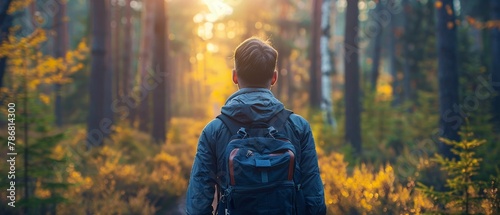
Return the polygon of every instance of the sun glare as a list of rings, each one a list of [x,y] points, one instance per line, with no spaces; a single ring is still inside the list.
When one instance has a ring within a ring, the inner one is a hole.
[[[221,0],[203,0],[203,2],[208,8],[210,12],[211,13],[206,15],[208,16],[206,18],[212,19],[214,20],[210,22],[212,22],[216,21],[216,20],[228,15],[231,15],[233,11],[233,8]]]

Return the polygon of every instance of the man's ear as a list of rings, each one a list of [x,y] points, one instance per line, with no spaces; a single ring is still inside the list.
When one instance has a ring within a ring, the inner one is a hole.
[[[278,73],[276,69],[273,74],[273,76],[271,82],[271,86],[272,86],[276,83],[278,78]]]
[[[232,72],[232,79],[234,84],[238,84],[238,79],[237,74],[235,69],[233,69]]]

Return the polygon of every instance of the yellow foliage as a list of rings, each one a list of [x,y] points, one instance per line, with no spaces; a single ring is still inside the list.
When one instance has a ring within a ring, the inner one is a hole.
[[[164,163],[169,164],[175,166],[177,166],[179,163],[178,159],[175,157],[168,154],[164,152],[162,152],[155,156],[154,161],[157,163]]]
[[[31,4],[33,0],[12,0],[11,4],[7,12],[10,14],[11,14],[26,7]]]
[[[25,37],[16,37],[14,33],[20,28],[18,27],[13,27],[7,40],[0,44],[0,57],[5,57],[9,58],[7,68],[10,81],[6,83],[10,86],[5,86],[11,89],[8,93],[17,92],[21,92],[24,87],[24,81],[27,81],[27,87],[29,92],[38,92],[37,88],[42,85],[63,84],[71,82],[70,76],[83,68],[83,64],[79,62],[83,60],[88,54],[89,50],[85,39],[80,42],[76,49],[72,51],[68,51],[65,57],[57,58],[43,54],[40,50],[40,46],[47,41],[46,31],[42,29],[37,28],[29,35]],[[42,93],[38,97],[45,105],[50,102],[49,96]],[[3,89],[0,96],[4,97],[8,95]]]
[[[41,101],[46,105],[48,105],[50,102],[50,97],[44,94],[40,94],[40,96],[39,96]]]
[[[51,155],[49,156],[53,159],[58,160],[62,160],[64,156],[65,155],[63,146],[62,145],[59,145],[55,146],[53,150]]]
[[[376,100],[379,101],[389,101],[392,99],[392,95],[393,91],[392,86],[388,83],[379,83],[376,88]]]
[[[432,203],[422,195],[413,189],[414,185],[411,180],[405,187],[397,182],[392,165],[387,165],[374,174],[365,164],[353,168],[352,177],[348,172],[347,164],[343,160],[343,155],[337,153],[333,153],[327,156],[321,156],[319,160],[321,171],[321,176],[324,182],[325,192],[325,198],[329,214],[347,214],[355,212],[359,214],[421,214],[426,209],[433,207]]]
[[[138,191],[136,196],[129,198],[128,203],[130,211],[127,212],[131,214],[154,215],[157,210],[152,203],[148,200],[146,195],[150,192],[147,188],[143,188]]]
[[[51,194],[50,190],[46,189],[45,190],[42,186],[41,180],[37,180],[36,182],[35,195],[36,196],[39,198],[44,199],[48,198],[52,195]]]
[[[189,169],[192,162],[192,146],[196,147],[198,133],[204,126],[203,122],[187,119],[174,119],[171,127],[181,126],[187,132],[183,132],[181,142],[169,142],[167,147],[155,145],[150,136],[120,124],[116,125],[114,132],[104,146],[99,148],[94,148],[89,152],[82,146],[86,137],[84,128],[73,129],[69,135],[78,139],[70,138],[62,144],[69,150],[66,150],[67,156],[75,163],[68,166],[66,170],[68,174],[67,182],[73,184],[63,196],[69,199],[70,203],[58,205],[58,212],[65,214],[73,213],[82,214],[88,211],[93,214],[97,214],[105,212],[111,214],[153,214],[159,209],[155,207],[156,201],[165,197],[176,198],[183,195],[187,187],[187,175],[185,171],[189,164]],[[185,140],[194,141],[186,145]],[[179,150],[173,152],[168,148],[172,148]],[[169,133],[170,138],[177,135]],[[185,161],[180,159],[186,157]]]

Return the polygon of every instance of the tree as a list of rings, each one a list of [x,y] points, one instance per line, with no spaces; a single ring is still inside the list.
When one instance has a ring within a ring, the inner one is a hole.
[[[499,26],[491,29],[492,47],[492,64],[491,68],[492,80],[492,86],[497,94],[493,99],[493,104],[492,108],[495,125],[497,130],[500,130],[500,107],[500,91],[500,61],[497,59],[500,59],[500,27]],[[496,0],[491,0],[491,18],[497,22],[500,22],[500,1]]]
[[[321,84],[322,88],[321,92],[322,92],[321,108],[324,115],[324,121],[335,129],[336,127],[336,123],[333,111],[333,104],[331,96],[331,82],[330,77],[333,72],[332,59],[330,55],[331,51],[329,47],[329,42],[331,37],[330,32],[330,26],[331,0],[323,0],[322,7],[321,30],[322,34],[320,39],[321,57],[321,66],[322,80]]]
[[[381,53],[382,40],[383,28],[382,23],[378,23],[379,31],[374,32],[376,33],[376,34],[374,38],[374,47],[372,60],[371,79],[371,86],[373,91],[376,91],[377,84],[378,78],[380,73],[379,72]],[[380,0],[376,3],[375,14],[375,16],[378,16],[381,12],[383,8],[382,1]],[[389,41],[392,42],[394,41]]]
[[[392,78],[392,91],[393,100],[392,104],[394,105],[398,105],[400,103],[400,99],[401,95],[399,92],[399,85],[400,87],[396,66],[397,62],[396,55],[396,44],[399,38],[396,38],[396,17],[392,16],[394,17],[390,20],[389,31],[389,43],[388,47],[389,57],[389,73],[391,74]],[[387,4],[388,4],[388,8],[393,8],[398,7],[394,4],[397,4],[395,0],[389,0]]]
[[[146,132],[149,130],[150,108],[149,102],[150,98],[150,86],[148,82],[149,73],[152,69],[156,69],[151,66],[152,62],[152,50],[154,50],[154,31],[153,27],[154,21],[154,14],[155,0],[143,0],[142,23],[142,32],[140,45],[139,50],[139,70],[138,74],[139,76],[139,80],[140,100],[140,104],[138,109],[138,113],[139,129],[144,132]],[[143,86],[149,86],[147,87],[141,87]]]
[[[117,99],[122,94],[120,85],[123,83],[120,81],[122,74],[123,70],[119,67],[121,66],[120,62],[120,52],[122,47],[120,47],[120,39],[121,39],[120,35],[122,27],[121,24],[122,17],[121,16],[121,12],[119,2],[116,0],[109,3],[110,9],[109,7],[111,17],[110,22],[111,33],[110,34],[110,44],[111,48],[110,51],[112,60],[111,61],[111,67],[113,72],[114,70],[114,75],[113,79],[115,80],[114,85],[113,94]]]
[[[53,27],[55,31],[54,40],[54,57],[60,58],[65,56],[68,48],[69,43],[67,23],[66,10],[66,3],[60,3],[58,9],[55,14],[54,19]],[[54,110],[55,118],[56,125],[60,127],[62,126],[63,110],[62,106],[61,89],[61,84],[54,84],[55,96],[55,106]]]
[[[344,39],[345,41],[344,47],[345,81],[345,106],[346,104],[345,135],[346,141],[351,143],[353,147],[358,154],[361,154],[362,150],[361,143],[360,118],[360,103],[359,99],[360,95],[359,70],[359,53],[358,36],[359,22],[358,18],[359,14],[358,4],[358,0],[347,0],[346,16],[345,35]]]
[[[132,87],[130,77],[131,77],[132,65],[131,58],[133,50],[132,49],[132,22],[131,5],[130,7],[131,0],[126,0],[124,8],[125,18],[123,37],[124,37],[123,41],[122,62],[122,78],[121,91],[125,97],[131,94],[130,93]]]
[[[164,143],[166,139],[166,125],[167,121],[166,114],[166,101],[170,102],[169,96],[171,91],[167,91],[167,71],[166,71],[168,63],[166,62],[168,58],[167,39],[167,18],[166,14],[165,1],[158,1],[155,6],[155,22],[154,26],[155,34],[155,55],[154,57],[155,61],[154,65],[155,65],[154,75],[159,79],[157,87],[153,91],[154,100],[153,109],[154,114],[152,136],[159,143]]]
[[[411,95],[410,68],[410,63],[409,54],[410,56],[409,44],[407,43],[409,35],[408,22],[409,18],[408,17],[410,13],[410,5],[408,1],[409,0],[404,0],[400,3],[402,4],[404,15],[403,13],[403,17],[404,35],[405,45],[403,45],[403,79],[402,84],[404,88],[403,91],[403,100],[407,101],[410,100]]]
[[[322,0],[313,0],[313,18],[311,38],[310,53],[309,52],[310,64],[310,92],[309,94],[310,98],[310,104],[312,108],[319,108],[321,104],[321,55],[320,48],[321,26],[321,12]]]
[[[4,42],[7,38],[9,32],[9,28],[12,26],[13,16],[8,13],[8,10],[12,1],[13,0],[6,0],[1,2],[0,3],[0,44]],[[7,57],[5,56],[0,58],[0,87],[2,87],[3,79],[5,72],[7,64]]]
[[[103,112],[104,116],[103,120],[109,122],[109,128],[111,128],[113,121],[114,116],[114,112],[111,107],[112,107],[113,97],[113,75],[116,71],[113,65],[114,53],[112,49],[112,39],[113,41],[112,35],[109,30],[112,25],[110,17],[112,6],[111,1],[107,0],[105,2],[105,8],[107,16],[105,21],[107,30],[105,41],[106,39],[106,61],[112,64],[105,67],[107,68],[104,72],[104,91],[103,93],[104,97],[104,101]],[[105,136],[109,135],[111,131],[110,129],[100,129],[105,130],[104,135]]]
[[[91,29],[91,59],[90,90],[90,107],[87,125],[88,132],[87,137],[87,148],[91,148],[93,146],[98,146],[102,145],[105,135],[110,133],[111,119],[106,117],[106,104],[106,99],[112,100],[106,96],[106,90],[110,90],[110,86],[106,87],[109,81],[108,72],[108,67],[106,61],[107,50],[106,39],[108,33],[107,26],[106,27],[108,17],[106,8],[106,1],[98,0],[90,0],[90,14],[92,26]]]
[[[437,25],[438,29],[437,33],[438,43],[438,73],[440,114],[439,127],[443,138],[455,141],[459,140],[458,130],[460,125],[458,123],[453,117],[459,117],[457,113],[453,112],[453,106],[459,103],[458,92],[458,81],[457,58],[457,49],[456,45],[457,39],[453,1],[454,0],[442,0],[436,2],[436,6],[438,15]],[[453,155],[450,150],[450,147],[441,141],[439,143],[439,152],[446,157],[452,157]]]
[[[492,192],[493,196],[488,193],[495,190],[495,178],[491,176],[492,181],[482,181],[476,177],[482,172],[481,165],[483,158],[478,154],[479,150],[486,142],[486,140],[475,139],[473,133],[466,127],[465,131],[459,132],[462,141],[455,141],[444,139],[440,140],[452,148],[452,153],[459,159],[450,159],[437,154],[434,157],[431,161],[438,164],[441,170],[446,172],[447,178],[445,185],[449,190],[443,191],[436,190],[432,187],[419,183],[419,190],[432,199],[435,205],[439,205],[436,211],[427,211],[427,212],[443,214],[498,214],[499,210],[498,199],[496,192]],[[492,205],[492,207],[481,207],[481,205]]]
[[[400,2],[403,5],[404,11],[402,22],[404,27],[404,33],[402,37],[403,49],[402,59],[403,69],[403,79],[401,83],[404,91],[405,100],[414,104],[418,104],[418,96],[421,92],[432,93],[436,91],[435,86],[429,79],[429,75],[438,76],[434,64],[437,58],[436,39],[436,32],[437,28],[435,22],[436,2],[432,1],[423,2],[404,0]]]
[[[282,100],[284,86],[287,82],[285,79],[289,72],[284,68],[285,66],[284,61],[289,57],[291,52],[291,48],[289,43],[289,39],[288,32],[290,29],[292,23],[290,23],[288,18],[290,3],[286,0],[280,0],[279,3],[280,10],[279,15],[277,22],[278,28],[278,35],[277,42],[275,39],[275,46],[279,54],[278,55],[277,69],[279,78],[278,77],[279,83],[277,84],[276,97],[281,100]]]

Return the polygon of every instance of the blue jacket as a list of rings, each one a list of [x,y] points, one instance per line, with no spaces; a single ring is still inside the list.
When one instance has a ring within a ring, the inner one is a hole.
[[[199,139],[196,156],[193,164],[187,193],[186,212],[190,215],[205,215],[212,214],[213,209],[212,204],[215,191],[214,187],[216,183],[225,171],[224,163],[222,155],[229,140],[232,135],[221,120],[216,118],[209,123],[203,130]],[[300,144],[300,160],[298,172],[300,172],[301,184],[302,190],[304,195],[307,214],[326,214],[326,208],[324,200],[324,190],[319,171],[315,145],[309,123],[305,119],[298,115],[292,114],[285,125],[285,135]],[[284,109],[284,105],[274,97],[270,90],[262,88],[243,88],[230,96],[222,108],[221,112],[230,116],[242,123],[250,123],[256,121],[269,121],[275,114]],[[225,189],[225,183],[221,183],[222,188]]]

